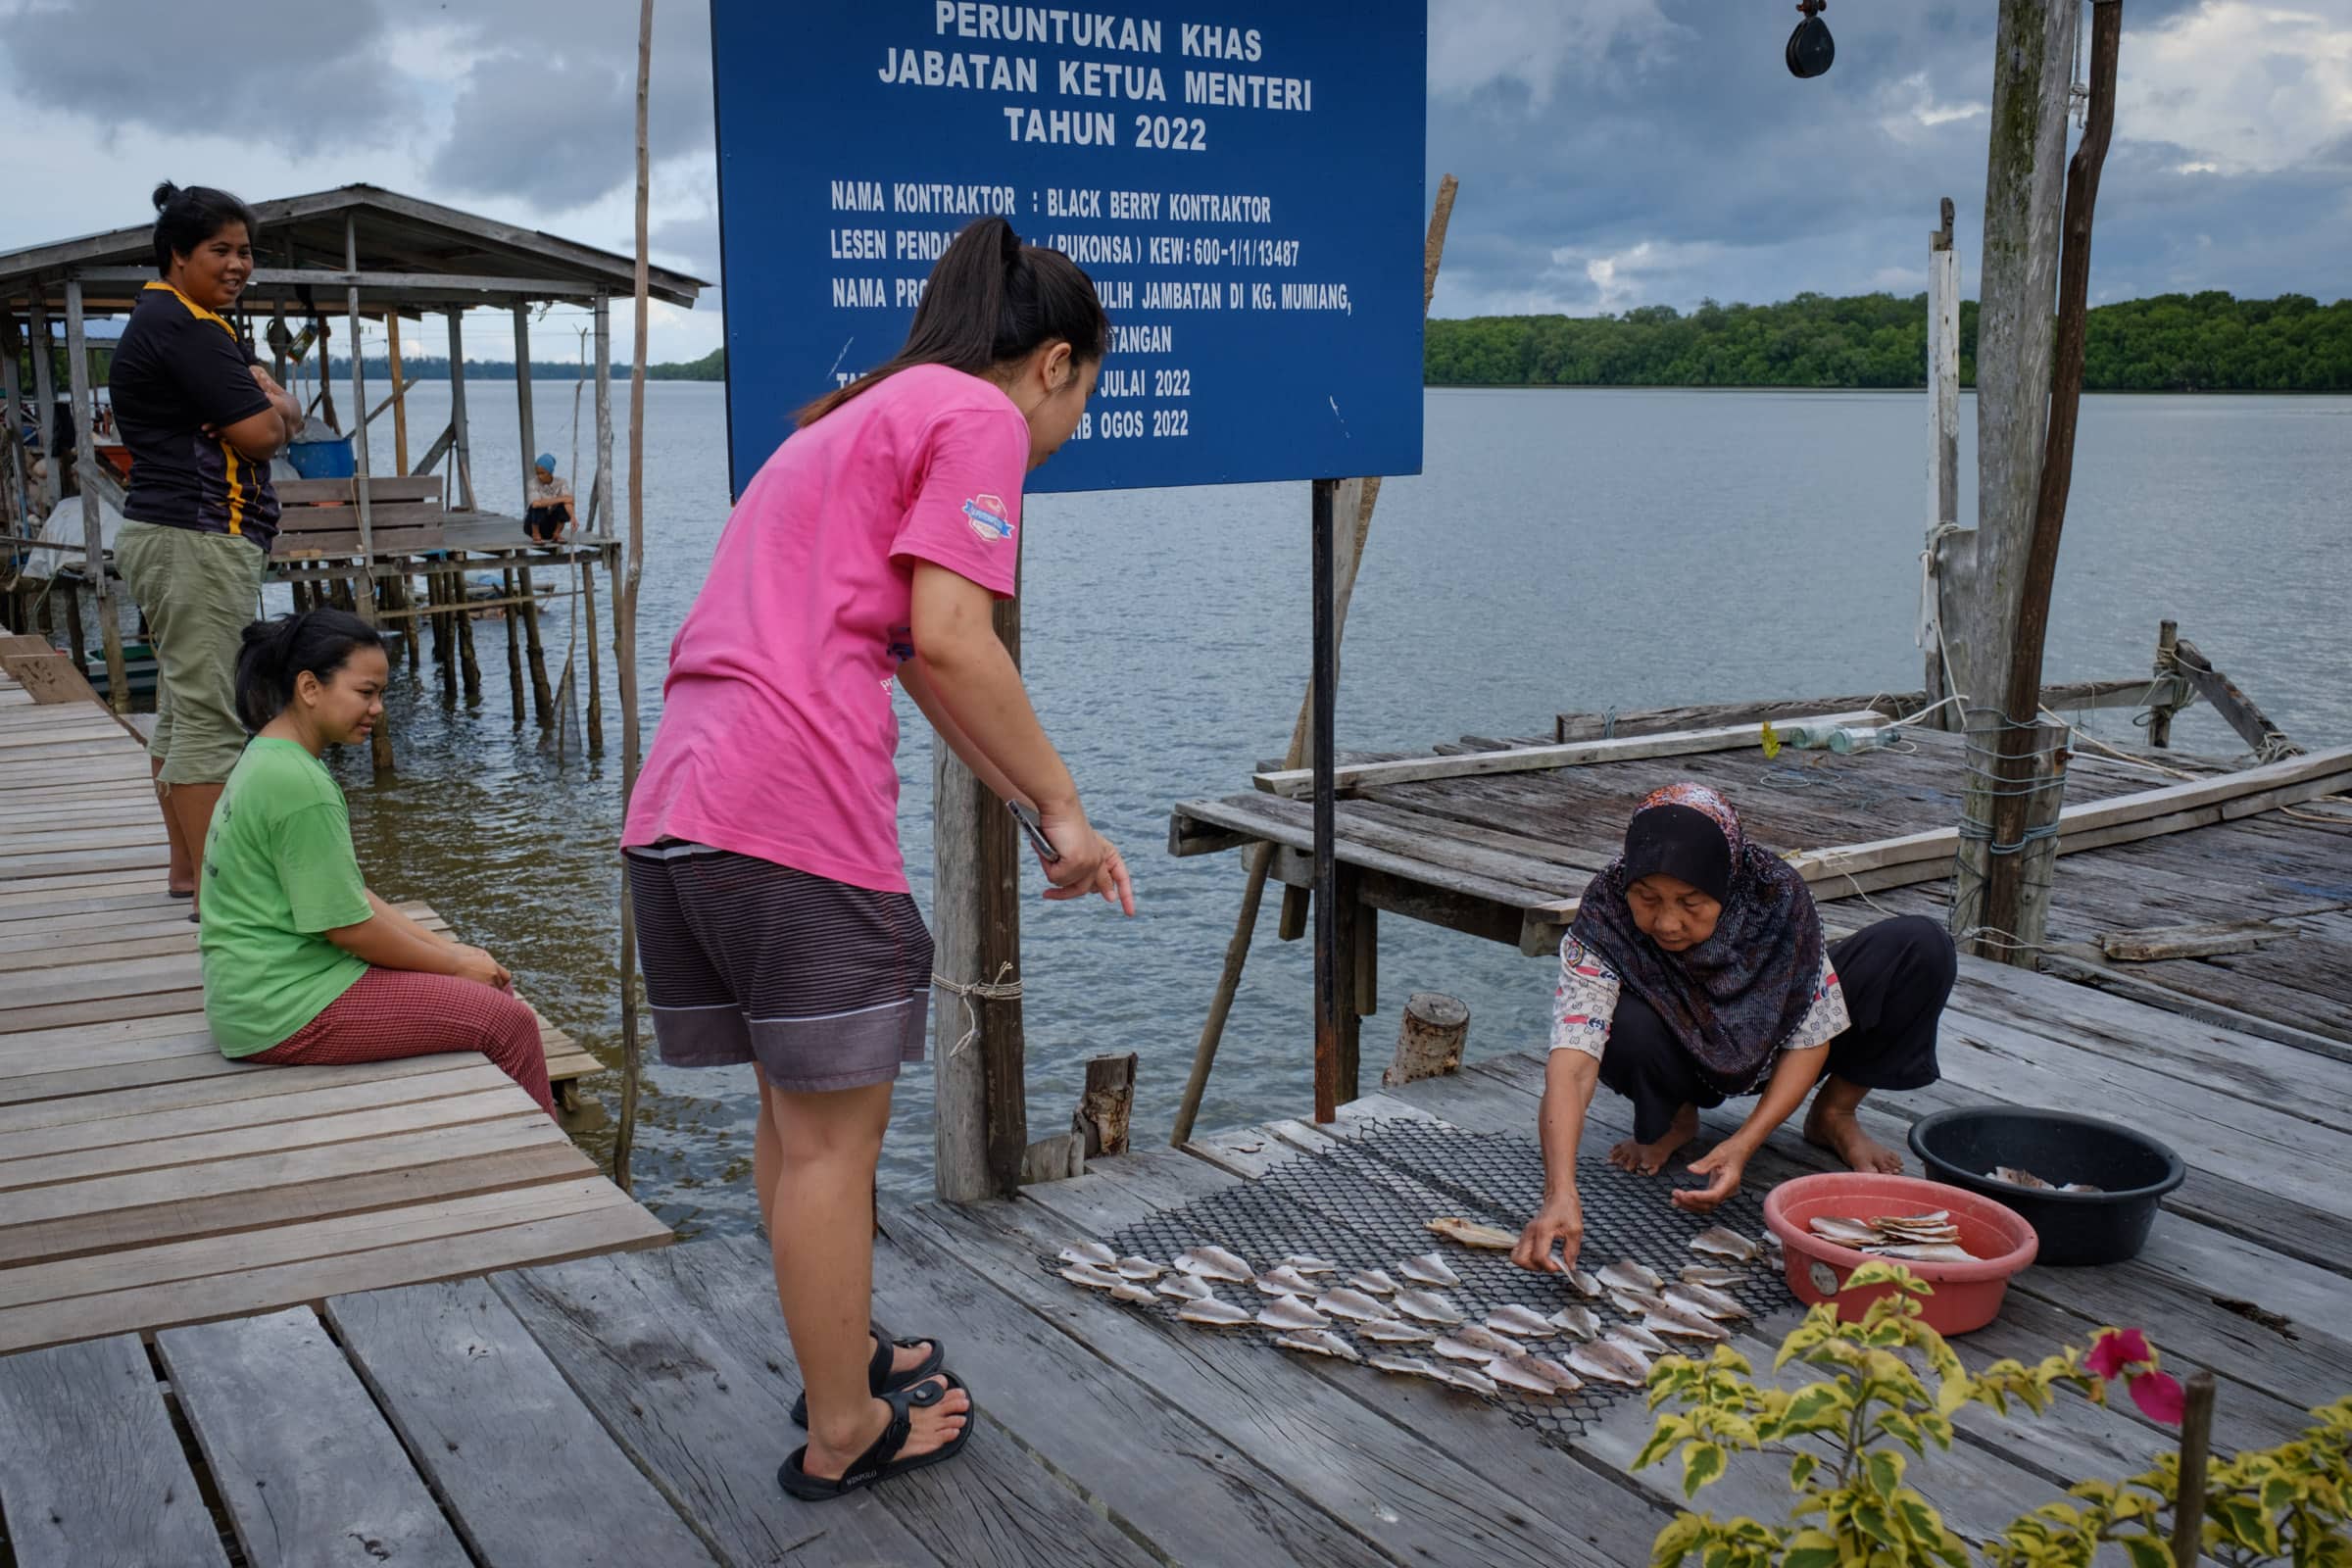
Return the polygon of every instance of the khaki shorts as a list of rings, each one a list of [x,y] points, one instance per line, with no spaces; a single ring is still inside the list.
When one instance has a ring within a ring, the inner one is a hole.
[[[132,520],[123,522],[115,545],[116,563],[147,621],[159,667],[157,722],[150,744],[151,755],[163,763],[158,778],[164,784],[215,784],[224,782],[244,749],[248,735],[236,712],[233,678],[244,627],[256,619],[268,555],[249,538]]]

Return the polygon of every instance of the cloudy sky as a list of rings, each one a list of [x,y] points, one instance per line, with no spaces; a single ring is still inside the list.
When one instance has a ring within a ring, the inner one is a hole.
[[[1839,47],[1829,76],[1797,82],[1780,59],[1794,13],[1783,0],[1431,0],[1429,170],[1462,178],[1436,313],[1572,312],[1923,287],[1925,240],[1940,195],[1957,201],[1965,273],[1975,272],[1995,0],[1838,0],[1827,14]],[[0,0],[0,83],[18,110],[0,213],[0,249],[139,221],[158,177],[221,184],[256,200],[366,180],[624,251],[629,241],[635,4],[612,0],[247,0],[231,12],[146,0]],[[2127,0],[2118,133],[2102,187],[2092,289],[2097,300],[2216,286],[2248,295],[2352,293],[2352,0]],[[718,278],[708,15],[704,0],[658,0],[653,109],[657,261]],[[719,342],[718,312],[657,312],[655,358],[694,358]],[[569,358],[571,330],[551,322],[535,352]]]

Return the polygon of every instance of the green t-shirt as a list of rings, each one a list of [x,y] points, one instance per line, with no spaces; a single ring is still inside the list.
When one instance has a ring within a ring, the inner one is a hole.
[[[318,934],[365,921],[372,913],[352,845],[346,802],[339,787],[318,760],[296,743],[259,736],[250,742],[227,780],[209,828],[203,866],[200,938],[207,1018],[218,1046],[226,1057],[245,1056],[277,1046],[309,1023],[366,973],[367,964]]]

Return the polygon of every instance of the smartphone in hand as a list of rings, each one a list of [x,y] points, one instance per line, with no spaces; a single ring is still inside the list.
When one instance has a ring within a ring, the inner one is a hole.
[[[1006,803],[1008,809],[1020,826],[1038,855],[1044,860],[1050,862],[1058,860],[1060,857],[1044,832],[1041,821],[1035,811],[1024,804],[1016,801]]]

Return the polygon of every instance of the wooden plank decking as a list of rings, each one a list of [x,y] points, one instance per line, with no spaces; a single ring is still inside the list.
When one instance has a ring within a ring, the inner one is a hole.
[[[760,1243],[742,1237],[332,1298],[319,1319],[304,1309],[156,1335],[157,1368],[128,1337],[0,1358],[0,1508],[24,1565],[90,1561],[94,1543],[176,1541],[184,1561],[369,1561],[346,1541],[403,1544],[417,1560],[484,1563],[967,1564],[1610,1564],[1646,1562],[1649,1541],[1681,1504],[1674,1469],[1632,1471],[1649,1415],[1626,1398],[1566,1447],[1546,1442],[1478,1396],[1273,1349],[1261,1333],[1196,1330],[1064,1285],[1038,1258],[1259,1180],[1404,1119],[1532,1140],[1542,1060],[1506,1053],[1350,1106],[1328,1128],[1282,1120],[1108,1160],[1004,1202],[889,1209],[876,1256],[876,1313],[900,1333],[941,1332],[982,1413],[965,1456],[842,1504],[800,1505],[773,1487],[773,1468],[799,1440],[784,1414],[799,1389]],[[1998,1102],[2101,1103],[2171,1138],[2192,1167],[2141,1257],[2118,1268],[2027,1271],[1994,1325],[1957,1343],[1970,1363],[2041,1354],[2107,1322],[2144,1327],[2176,1370],[2207,1365],[2221,1379],[2216,1440],[2225,1447],[2283,1441],[2310,1407],[2352,1389],[2352,1331],[2339,1307],[2352,1263],[2352,1064],[2200,1025],[2078,985],[1969,959],[1945,1034],[1946,1084],[1868,1107],[1881,1137],[1943,1102]],[[2137,1471],[2173,1439],[2122,1401],[2105,1409],[2069,1395],[2039,1422],[1964,1414],[1957,1448],[1915,1464],[1911,1474],[1962,1533],[1981,1538],[2081,1478]],[[1408,1220],[1466,1208],[1398,1166],[1368,1170],[1359,1152],[1347,1171]],[[1741,1466],[1704,1500],[1721,1514],[1786,1503],[1776,1465]],[[1749,1167],[1756,1187],[1822,1166],[1822,1154],[1785,1132]],[[1586,1137],[1589,1160],[1631,1129],[1605,1094]],[[1739,1343],[1756,1358],[1793,1320],[1793,1308],[1749,1328]],[[2290,1110],[2249,1060],[2297,1071]],[[2136,1072],[2120,1071],[2118,1035],[2153,1044]],[[165,1377],[187,1431],[166,1447]],[[1332,1189],[1334,1235],[1362,1195]],[[195,1497],[213,1498],[218,1557],[197,1514]],[[1527,1216],[1499,1202],[1478,1216],[1514,1227]],[[139,1467],[95,1464],[136,1443]],[[75,1490],[67,1478],[103,1470],[105,1490]],[[1522,1299],[1541,1304],[1559,1289],[1529,1280]]]
[[[668,1231],[606,1180],[508,1078],[479,1058],[453,1055],[298,1071],[241,1066],[220,1056],[205,1026],[195,925],[164,889],[167,848],[142,748],[92,703],[34,704],[21,686],[0,677],[0,1350],[196,1321],[319,1298],[337,1292],[667,1241]],[[569,1081],[602,1065],[543,1021],[551,1074]]]

